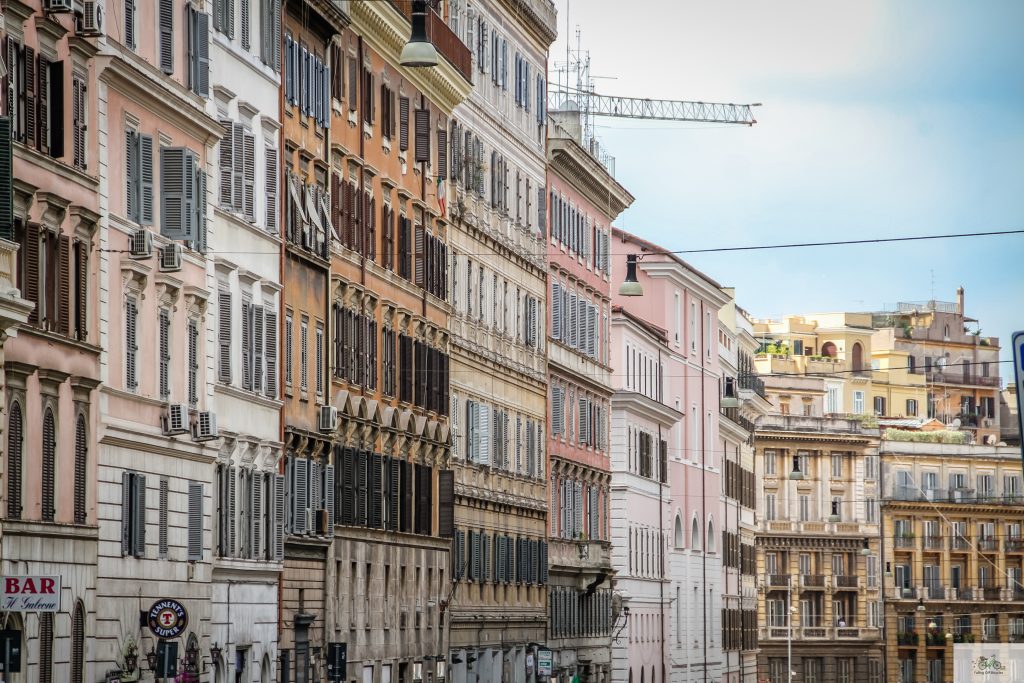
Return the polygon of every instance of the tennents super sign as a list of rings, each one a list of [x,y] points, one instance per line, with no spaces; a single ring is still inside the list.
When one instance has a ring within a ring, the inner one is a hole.
[[[58,612],[60,608],[61,576],[4,576],[2,581],[3,591],[2,602],[0,606],[4,611],[29,612]]]

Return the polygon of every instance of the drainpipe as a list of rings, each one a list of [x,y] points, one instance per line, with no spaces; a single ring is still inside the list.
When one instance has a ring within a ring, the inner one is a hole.
[[[361,108],[356,113],[359,131],[359,158],[365,161],[365,137],[362,133],[362,113]],[[360,169],[359,178],[359,193],[354,204],[355,210],[359,210],[359,202],[363,201],[365,190],[364,181],[365,173]],[[358,53],[357,72],[361,74],[364,57],[364,39],[360,34],[357,45]],[[366,281],[366,259],[365,254],[360,254],[360,284],[365,287]],[[363,216],[363,222],[360,227],[365,231],[367,221],[371,220],[371,216]],[[357,87],[362,91],[363,87],[363,81],[360,77]],[[362,92],[363,98],[368,95]]]
[[[666,671],[665,660],[665,638],[666,634],[665,625],[665,610],[664,581],[666,573],[666,553],[664,548],[665,544],[663,536],[664,532],[663,523],[663,487],[665,482],[662,481],[661,473],[659,470],[659,485],[658,489],[659,495],[659,531],[661,535],[661,574],[659,578],[660,640],[661,664],[662,674]],[[661,348],[659,346],[658,353],[659,382],[658,391],[659,402],[662,402],[663,394],[663,380]],[[660,421],[658,426],[659,448],[659,469],[660,467],[660,451],[662,439],[662,429]],[[666,451],[665,475],[667,479],[668,468]]]
[[[285,148],[283,144],[284,130],[282,126],[278,147],[281,164],[278,181],[279,226],[283,235],[285,227],[287,199],[289,194],[287,183]],[[282,309],[279,318],[278,339],[283,340],[286,333],[285,329],[286,319],[284,308],[285,298],[284,293],[288,291],[284,286],[286,259],[285,255],[286,251],[285,241],[282,240],[279,261],[279,280],[282,285]],[[283,571],[278,575],[277,587],[278,633],[284,633],[283,587],[284,575]],[[278,87],[279,121],[284,122],[286,118],[285,111],[285,87]],[[286,402],[282,402],[279,417],[279,441],[285,444],[285,408]],[[282,672],[280,642],[278,642],[277,659],[279,680],[288,681],[290,672]],[[284,30],[279,35],[279,51],[282,57],[282,82],[284,78]],[[285,362],[278,363],[278,387],[284,387],[284,376]],[[281,9],[282,19],[287,17],[289,0],[283,0]],[[283,457],[278,465],[278,473],[283,475],[285,471],[285,463]]]
[[[701,429],[701,451],[702,475],[701,479],[702,527],[701,532],[705,539],[702,549],[702,586],[706,589],[702,591],[703,615],[703,681],[707,683],[707,644],[708,640],[707,631],[708,624],[707,601],[707,547],[710,540],[707,536],[706,491],[706,482],[707,468],[706,461],[707,429]],[[706,410],[705,401],[705,380],[707,371],[701,358],[701,403],[702,409]],[[703,349],[706,358],[707,348]]]

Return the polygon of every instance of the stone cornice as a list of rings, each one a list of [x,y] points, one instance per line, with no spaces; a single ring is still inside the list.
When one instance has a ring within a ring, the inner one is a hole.
[[[663,425],[670,426],[683,419],[683,414],[664,404],[637,392],[618,390],[612,396],[611,400],[613,409],[624,409]]]
[[[366,42],[392,65],[399,65],[401,51],[408,38],[408,22],[395,7],[385,0],[363,1],[351,3],[352,28],[362,36]],[[401,75],[449,115],[457,105],[467,99],[472,91],[472,83],[464,78],[443,56],[436,67],[426,68],[401,69]]]
[[[548,143],[548,157],[551,168],[587,197],[594,206],[606,208],[608,220],[613,221],[627,208],[632,204],[634,197],[608,173],[606,169],[574,140],[567,137],[550,137]]]
[[[499,4],[503,6],[511,16],[515,17],[532,37],[540,43],[542,51],[546,51],[557,38],[557,13],[550,0],[499,0]],[[542,16],[546,9],[547,16]]]

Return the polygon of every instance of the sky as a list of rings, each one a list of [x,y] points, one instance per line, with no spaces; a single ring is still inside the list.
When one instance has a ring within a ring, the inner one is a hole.
[[[556,0],[560,35],[550,54],[551,81],[566,59],[566,36],[589,52],[596,91],[611,95],[761,104],[754,127],[596,118],[596,132],[604,148],[615,157],[616,177],[636,198],[615,224],[672,250],[815,241],[1024,229],[1024,2],[925,0],[840,2],[817,0],[738,1],[652,0]],[[841,310],[879,310],[898,301],[955,300],[956,288],[965,287],[967,315],[979,320],[983,335],[1001,337],[1004,358],[1010,359],[1009,334],[1024,327],[1024,235],[906,243],[683,256],[724,286],[736,286],[738,303],[757,317]]]

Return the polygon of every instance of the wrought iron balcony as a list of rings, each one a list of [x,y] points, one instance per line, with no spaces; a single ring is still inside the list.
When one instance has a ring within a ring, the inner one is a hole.
[[[1011,536],[1004,539],[1005,551],[1010,552],[1020,552],[1024,551],[1024,537],[1015,536]]]
[[[925,586],[925,599],[934,600],[944,600],[947,596],[947,591],[945,587],[939,586]]]
[[[992,538],[982,538],[977,541],[978,550],[992,552],[997,551],[999,547],[999,543],[998,539]]]
[[[950,538],[950,551],[970,551],[970,545],[968,539],[962,536],[957,536]]]
[[[837,575],[833,577],[835,587],[841,589],[856,589],[859,585],[859,576],[853,575]]]
[[[943,538],[940,536],[924,536],[924,548],[927,550],[941,550],[944,546]]]
[[[825,588],[825,576],[820,574],[805,574],[800,576],[801,586],[807,588]]]
[[[913,549],[915,546],[915,537],[911,535],[909,536],[897,536],[894,540],[894,544],[896,548],[901,549],[899,548]]]
[[[739,388],[753,391],[763,398],[765,397],[765,385],[763,380],[755,375],[751,374],[741,374],[737,379],[737,383]]]
[[[897,642],[898,646],[916,646],[918,643],[919,637],[917,633],[913,632],[899,632],[897,635]]]
[[[780,587],[785,588],[790,585],[791,577],[789,574],[770,574],[768,577],[768,585],[771,587]]]
[[[981,588],[981,597],[986,601],[997,601],[1001,599],[1001,588],[997,586],[986,586]]]

